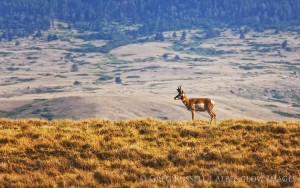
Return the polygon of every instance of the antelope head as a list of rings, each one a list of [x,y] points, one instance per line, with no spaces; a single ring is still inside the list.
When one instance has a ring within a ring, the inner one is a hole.
[[[179,86],[177,90],[178,91],[178,95],[174,97],[175,100],[179,100],[183,98],[184,94],[184,92],[181,88],[181,86]]]

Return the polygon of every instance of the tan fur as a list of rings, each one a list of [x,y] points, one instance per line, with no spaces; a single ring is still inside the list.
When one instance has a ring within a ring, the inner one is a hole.
[[[192,119],[194,122],[195,112],[198,111],[207,111],[209,114],[211,118],[211,123],[214,118],[214,122],[216,122],[216,115],[213,111],[213,109],[215,105],[214,101],[213,101],[209,98],[193,98],[189,99],[183,91],[182,89],[181,91],[181,86],[179,86],[177,90],[179,94],[175,97],[173,98],[176,100],[181,99],[184,104],[188,110],[190,110],[192,113]],[[197,105],[198,103],[198,107],[197,109]],[[204,106],[204,108],[201,107]]]

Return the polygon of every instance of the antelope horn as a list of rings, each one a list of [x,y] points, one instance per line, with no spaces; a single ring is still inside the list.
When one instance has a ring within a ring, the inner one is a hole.
[[[181,86],[183,85],[178,86],[178,90],[177,88],[178,92],[179,92],[183,91],[181,90]]]

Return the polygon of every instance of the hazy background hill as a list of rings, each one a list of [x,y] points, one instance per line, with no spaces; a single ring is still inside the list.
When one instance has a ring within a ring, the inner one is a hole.
[[[123,0],[88,1],[72,0],[1,0],[0,5],[0,116],[13,118],[36,117],[49,119],[60,118],[75,118],[98,117],[110,119],[123,119],[148,116],[164,119],[189,120],[191,115],[179,101],[173,101],[178,85],[182,85],[189,97],[210,97],[215,100],[218,119],[247,117],[272,120],[299,119],[300,96],[299,77],[300,73],[299,0],[264,0],[260,1],[246,0],[230,0],[226,1],[210,0],[205,1],[191,0],[184,1],[174,0]],[[209,118],[203,114],[195,116],[199,118]]]

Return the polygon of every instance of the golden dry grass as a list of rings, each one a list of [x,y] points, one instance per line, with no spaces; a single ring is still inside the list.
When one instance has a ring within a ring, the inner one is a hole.
[[[37,119],[20,120],[0,119],[0,187],[32,187],[36,186],[45,187],[145,187],[160,187],[164,186],[183,187],[195,186],[200,187],[299,187],[300,151],[300,122],[261,122],[250,120],[227,120],[211,126],[205,121],[187,122],[170,122],[147,118],[127,121],[110,121],[95,119],[85,119],[80,121],[64,120],[49,121]]]

